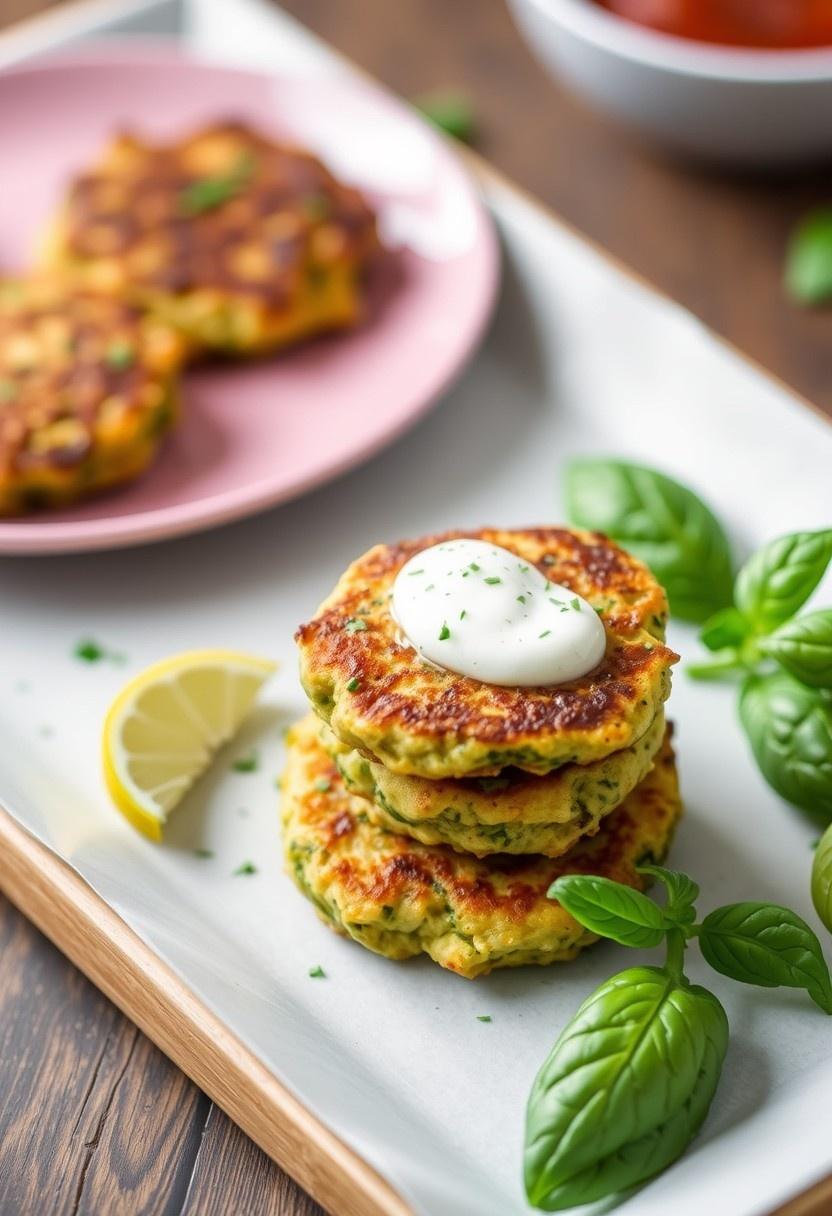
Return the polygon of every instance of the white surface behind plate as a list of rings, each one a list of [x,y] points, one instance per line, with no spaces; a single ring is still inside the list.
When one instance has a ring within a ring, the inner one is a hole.
[[[329,933],[281,871],[273,779],[279,767],[281,727],[302,710],[291,637],[349,560],[373,542],[459,525],[544,523],[560,519],[559,473],[571,452],[621,452],[661,466],[703,490],[734,533],[740,551],[789,528],[827,526],[832,514],[832,429],[714,340],[690,316],[639,286],[510,190],[494,184],[487,190],[505,241],[506,283],[494,327],[480,356],[437,412],[383,457],[312,496],[254,520],[197,538],[122,554],[0,561],[0,801],[72,864],[319,1115],[382,1172],[425,1216],[508,1216],[525,1211],[519,1177],[524,1102],[533,1076],[560,1028],[592,986],[636,957],[606,944],[567,968],[500,973],[470,985],[426,962],[392,965]],[[682,1163],[624,1205],[631,1216],[754,1216],[832,1168],[827,1099],[832,1087],[831,1025],[801,994],[742,989],[708,973],[691,950],[691,972],[719,992],[734,1030],[722,1084],[704,1133]],[[164,847],[151,846],[122,825],[108,805],[98,775],[98,732],[105,705],[127,675],[177,649],[214,644],[249,648],[283,659],[283,669],[246,736],[179,813]],[[703,885],[702,907],[745,897],[778,900],[794,906],[817,925],[806,892],[815,829],[774,797],[756,773],[736,724],[731,690],[691,684],[679,671],[672,702],[688,813],[672,856]],[[330,60],[290,23],[245,0],[231,28],[214,0],[194,5],[193,41],[204,53],[300,66],[313,46],[310,70],[330,70]],[[71,656],[74,644],[85,635],[127,655],[127,664],[82,665]],[[229,772],[230,760],[252,744],[260,749],[261,769],[252,775]],[[693,631],[678,627],[671,640],[685,655],[696,651]],[[254,877],[233,877],[232,870],[249,858],[259,867]],[[329,978],[311,981],[307,969],[320,962]],[[214,859],[196,859],[196,847],[214,849]]]

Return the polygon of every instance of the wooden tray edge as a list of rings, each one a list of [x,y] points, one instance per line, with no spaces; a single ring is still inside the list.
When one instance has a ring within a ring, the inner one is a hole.
[[[372,1167],[343,1143],[295,1098],[262,1063],[80,876],[48,848],[31,836],[4,808],[0,807],[0,889],[86,976],[269,1155],[326,1209],[340,1216],[412,1216],[412,1209]]]

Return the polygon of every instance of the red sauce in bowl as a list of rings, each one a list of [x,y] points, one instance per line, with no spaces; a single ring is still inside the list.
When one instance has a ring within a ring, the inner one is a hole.
[[[832,47],[832,0],[595,0],[603,7],[621,17],[660,32],[695,41],[744,48],[781,50]]]

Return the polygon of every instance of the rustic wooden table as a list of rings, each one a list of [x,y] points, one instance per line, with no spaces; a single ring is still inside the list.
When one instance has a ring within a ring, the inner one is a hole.
[[[780,288],[782,253],[788,229],[803,210],[832,194],[828,169],[782,178],[730,178],[686,170],[650,155],[565,95],[536,64],[514,30],[501,0],[284,0],[285,7],[404,96],[444,87],[464,90],[473,100],[480,129],[477,146],[501,170],[832,415],[832,315],[799,312],[786,301]],[[110,1216],[175,1213],[316,1216],[321,1211],[0,896],[0,1216],[58,1213]],[[50,6],[48,0],[1,0],[0,26]],[[832,1210],[832,1186],[782,1209],[780,1216]]]

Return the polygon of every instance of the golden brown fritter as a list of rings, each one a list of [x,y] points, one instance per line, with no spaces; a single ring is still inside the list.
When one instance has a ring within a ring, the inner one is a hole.
[[[377,953],[399,960],[426,953],[442,966],[471,979],[499,967],[570,960],[596,939],[546,894],[555,878],[571,872],[601,875],[643,890],[649,881],[635,867],[664,859],[682,811],[669,730],[653,770],[605,821],[597,835],[581,842],[562,858],[495,856],[481,860],[440,845],[429,846],[379,828],[368,820],[366,799],[347,793],[336,766],[322,746],[314,718],[310,715],[290,731],[287,763],[282,782],[282,817],[284,852],[290,874],[326,923]]]
[[[268,351],[321,331],[353,325],[362,313],[361,273],[377,246],[374,217],[360,193],[340,183],[311,153],[276,143],[243,123],[219,122],[171,144],[153,144],[128,133],[115,138],[97,165],[71,182],[66,203],[47,240],[44,252],[47,263],[100,290],[124,294],[179,328],[195,348],[243,355]]]
[[[587,765],[567,764],[548,774],[536,776],[509,769],[496,777],[434,780],[393,773],[342,744],[324,723],[318,722],[322,745],[335,762],[348,790],[368,799],[367,816],[377,825],[429,844],[447,844],[459,851],[485,856],[497,853],[536,854],[557,857],[569,850],[582,836],[595,834],[601,823],[648,773],[665,736],[664,714],[659,714],[646,733],[633,745]]]
[[[41,507],[65,504],[137,477],[151,461],[176,415],[176,378],[184,352],[179,333],[118,300],[80,292],[48,278],[0,282],[0,515],[14,515]]]
[[[663,644],[667,607],[664,591],[643,564],[599,534],[559,528],[510,531],[495,529],[448,533],[393,545],[377,545],[351,565],[311,621],[297,629],[301,681],[313,707],[344,743],[394,772],[432,778],[495,775],[508,766],[542,774],[568,763],[586,764],[632,745],[650,727],[670,691],[669,669],[679,658]],[[607,634],[606,654],[595,670],[576,680],[544,688],[492,686],[425,663],[400,635],[388,605],[394,580],[405,561],[424,548],[457,537],[477,538],[504,547],[535,566],[548,578],[582,595],[599,613]]]

